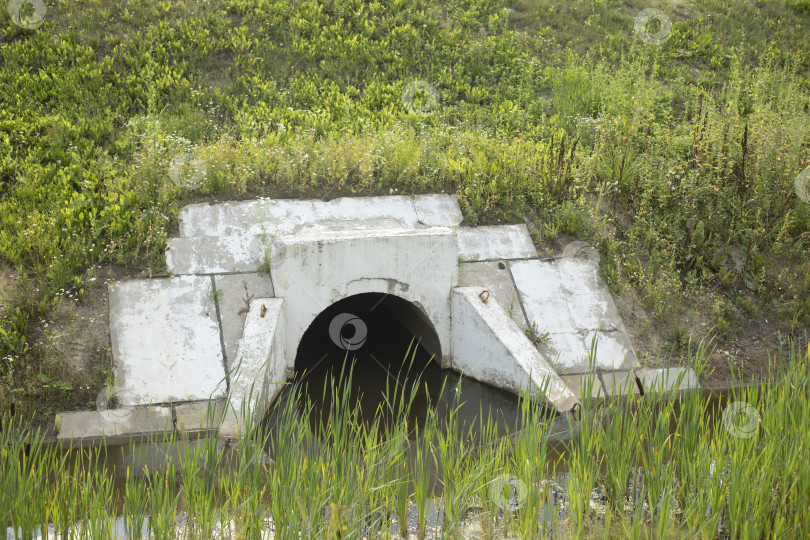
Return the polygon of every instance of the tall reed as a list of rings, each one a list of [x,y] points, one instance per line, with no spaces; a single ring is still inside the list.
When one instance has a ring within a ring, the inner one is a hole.
[[[624,537],[755,538],[807,537],[810,532],[810,448],[805,435],[810,432],[810,352],[791,344],[772,363],[771,378],[760,385],[736,388],[726,399],[699,392],[680,393],[663,386],[639,396],[629,390],[621,401],[595,401],[597,378],[584,377],[581,416],[568,418],[572,439],[564,445],[569,522],[557,526],[557,499],[552,489],[556,468],[549,440],[554,416],[528,391],[520,399],[520,430],[503,433],[491,411],[481,410],[476,423],[463,426],[458,415],[464,396],[447,387],[424,419],[415,424],[412,407],[421,382],[407,371],[392,375],[383,401],[375,413],[364,417],[351,391],[356,375],[350,363],[329,382],[323,394],[325,414],[313,423],[312,406],[299,385],[290,385],[262,423],[246,415],[239,441],[191,440],[183,429],[168,441],[156,440],[127,457],[119,488],[113,481],[116,451],[108,447],[63,449],[39,433],[25,432],[17,421],[4,417],[0,434],[0,513],[17,538],[32,539],[52,526],[60,539],[109,537],[119,516],[129,538],[181,539],[212,538],[219,531],[223,538],[266,538],[271,518],[275,538],[381,538],[434,535],[430,525],[440,526],[442,537],[459,537],[476,520],[486,536],[575,537],[615,535],[618,524]],[[703,345],[689,352],[684,362],[702,368],[709,352]],[[440,524],[428,520],[434,509],[445,517]],[[592,495],[604,493],[605,507]],[[154,459],[155,448],[166,462]]]

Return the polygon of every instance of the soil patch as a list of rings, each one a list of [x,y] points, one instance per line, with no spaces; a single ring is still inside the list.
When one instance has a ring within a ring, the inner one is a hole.
[[[0,262],[0,317],[3,317],[6,313],[6,308],[10,297],[11,297],[17,281],[17,273],[11,267],[4,263]]]
[[[110,357],[108,285],[117,281],[127,279],[132,273],[121,266],[114,265],[92,266],[82,277],[82,290],[64,291],[58,308],[51,312],[48,319],[40,321],[38,326],[32,330],[35,342],[49,352],[49,356],[69,371],[87,373],[94,367],[93,360],[102,357]]]

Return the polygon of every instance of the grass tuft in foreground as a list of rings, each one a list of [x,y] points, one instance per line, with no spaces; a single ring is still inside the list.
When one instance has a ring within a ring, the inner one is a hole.
[[[157,447],[159,460],[130,449],[122,453],[123,467],[114,458],[114,449],[102,447],[65,452],[5,417],[0,438],[0,514],[21,538],[32,538],[39,529],[52,524],[64,538],[106,538],[117,522],[130,538],[261,538],[274,529],[275,538],[390,538],[402,535],[457,537],[474,533],[484,537],[517,536],[666,538],[766,538],[805,537],[810,533],[810,452],[805,435],[810,431],[810,352],[791,347],[779,371],[765,385],[734,390],[725,402],[695,391],[684,396],[657,391],[601,405],[586,398],[580,421],[572,421],[573,439],[562,445],[549,437],[553,422],[538,403],[523,399],[521,430],[499,438],[491,417],[482,412],[477,425],[461,425],[456,414],[459,401],[448,398],[417,426],[408,426],[409,403],[420,382],[403,380],[393,384],[377,416],[387,421],[365,421],[350,403],[351,369],[332,382],[326,419],[314,425],[309,421],[308,405],[295,398],[275,404],[272,424],[248,425],[245,438],[231,446],[214,438],[191,440],[185,434]],[[694,366],[706,361],[705,347],[689,354]]]

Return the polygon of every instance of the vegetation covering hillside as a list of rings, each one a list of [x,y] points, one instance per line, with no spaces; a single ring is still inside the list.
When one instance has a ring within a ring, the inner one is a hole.
[[[2,300],[0,331],[0,407],[41,418],[51,410],[91,405],[107,374],[110,351],[96,351],[84,369],[67,367],[47,332],[64,306],[84,303],[92,268],[115,266],[146,273],[162,272],[165,241],[176,227],[178,209],[189,201],[257,197],[308,197],[445,191],[458,194],[468,224],[529,221],[541,250],[554,250],[562,240],[583,239],[599,248],[603,275],[618,297],[631,297],[648,315],[647,332],[662,336],[668,350],[709,334],[732,340],[753,320],[800,338],[810,323],[810,206],[803,172],[810,164],[810,15],[807,0],[656,2],[627,1],[429,0],[234,0],[134,2],[123,0],[57,0],[40,13],[28,3],[22,14],[0,12],[0,245]],[[639,35],[633,23],[646,8],[660,9],[669,19],[652,20]]]

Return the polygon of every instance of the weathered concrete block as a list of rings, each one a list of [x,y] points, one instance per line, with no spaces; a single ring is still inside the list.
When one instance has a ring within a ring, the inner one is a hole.
[[[451,366],[466,376],[518,394],[525,391],[545,400],[553,407],[562,412],[570,411],[578,401],[576,397],[544,359],[520,329],[494,299],[482,300],[480,296],[483,289],[475,287],[453,288],[452,302],[454,359]],[[543,395],[539,395],[541,388],[545,388]]]
[[[265,218],[264,208],[271,203],[266,199],[260,199],[249,201],[239,201],[212,203],[202,203],[186,205],[180,210],[179,218],[180,237],[226,236],[246,233],[251,226]]]
[[[428,195],[419,195],[413,198],[414,207],[418,217],[419,222],[429,227],[454,227],[459,225],[464,219],[458,204],[457,197],[444,194],[430,194]]]
[[[697,376],[693,369],[681,367],[672,367],[670,368],[644,368],[635,370],[636,375],[641,382],[645,394],[666,393],[675,391],[681,394],[687,391],[699,389],[701,387]]]
[[[628,369],[635,365],[636,357],[610,292],[599,276],[598,266],[582,260],[565,258],[552,261],[529,260],[511,262],[510,268],[530,325],[535,324],[538,336],[548,335],[540,347],[560,371],[585,371],[588,367],[592,340],[597,337],[596,366],[606,369]]]
[[[226,388],[222,349],[211,277],[184,276],[165,279],[137,280],[117,283],[110,287],[110,328],[118,398],[124,406],[175,401],[191,401],[224,396]]]
[[[248,299],[252,306],[252,299],[259,298],[269,298],[275,296],[270,276],[266,274],[248,273],[216,276],[215,281],[221,326],[225,351],[227,369],[231,369],[244,328],[244,322],[247,316]]]
[[[126,409],[116,409],[114,414],[105,414],[111,411],[87,411],[58,413],[57,418],[57,440],[63,443],[85,444],[99,442],[103,440],[110,444],[116,444],[148,438],[158,440],[171,435],[173,428],[171,407],[135,407]]]
[[[537,253],[529,233],[525,225],[508,225],[473,227],[461,227],[457,229],[459,250],[458,257],[465,262],[504,259],[520,259],[537,257]]]
[[[286,361],[284,351],[285,341],[282,311],[285,301],[279,298],[260,298],[252,301],[234,365],[229,372],[229,387],[228,404],[225,421],[219,431],[224,436],[236,436],[232,428],[247,421],[247,416],[252,416],[254,421],[258,421],[268,406],[281,390],[285,381]],[[235,416],[236,423],[228,417]]]
[[[480,287],[491,291],[492,297],[506,310],[510,317],[524,332],[529,329],[517,291],[512,280],[507,261],[488,261],[484,262],[463,263],[459,264],[459,277],[458,286],[463,287]]]
[[[329,201],[313,200],[284,200],[262,199],[247,201],[188,205],[180,211],[180,235],[186,237],[211,236],[226,236],[243,234],[258,235],[266,234],[270,237],[295,233],[305,225],[321,222],[352,220],[359,221],[370,219],[392,219],[407,228],[415,228],[418,222],[413,200],[405,196],[386,196],[382,197],[362,197],[340,198]]]
[[[264,260],[264,248],[260,238],[251,234],[233,234],[226,236],[205,236],[189,238],[175,238],[167,240],[166,261],[167,268],[170,273],[179,275],[188,274],[219,274],[233,272],[256,272]]]
[[[284,315],[287,337],[286,348],[287,366],[292,369],[299,343],[305,331],[320,312],[339,300],[356,294],[373,292],[396,295],[418,306],[433,325],[438,335],[443,355],[449,359],[452,353],[450,339],[450,290],[458,281],[456,236],[446,227],[410,230],[344,231],[310,233],[278,238],[273,249],[284,254],[284,260],[270,268],[276,295],[286,300]]]
[[[276,236],[322,231],[415,228],[440,224],[455,225],[462,220],[456,199],[448,195],[427,195],[413,198],[403,196],[352,198],[341,198],[329,201],[268,200],[190,205],[181,210],[181,237],[168,240],[166,258],[168,271],[175,274],[217,274],[235,272],[256,272],[264,262],[267,249]]]

